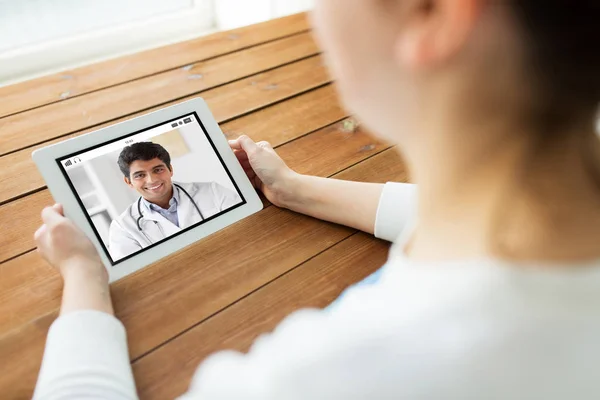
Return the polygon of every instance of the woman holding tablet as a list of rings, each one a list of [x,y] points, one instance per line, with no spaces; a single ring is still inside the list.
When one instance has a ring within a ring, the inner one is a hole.
[[[387,264],[371,284],[350,288],[333,308],[297,312],[283,322],[271,335],[258,341],[247,355],[230,352],[216,354],[200,367],[184,399],[505,399],[600,398],[596,371],[600,353],[600,152],[595,126],[600,93],[600,59],[597,50],[600,9],[596,0],[538,2],[531,0],[319,0],[314,14],[315,26],[346,105],[383,138],[397,143],[418,185],[352,183],[299,175],[290,170],[266,143],[257,144],[245,137],[230,143],[249,176],[274,204],[368,231],[395,242]],[[123,326],[113,317],[105,272],[92,245],[61,214],[60,205],[43,210],[44,225],[36,234],[39,250],[65,277],[62,313],[50,330],[35,397],[39,398],[136,398]]]

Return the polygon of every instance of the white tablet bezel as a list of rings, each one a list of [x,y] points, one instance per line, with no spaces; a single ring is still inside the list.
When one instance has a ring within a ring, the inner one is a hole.
[[[63,204],[65,213],[93,242],[109,272],[110,281],[113,282],[150,264],[238,221],[261,210],[264,206],[230,147],[227,140],[202,97],[191,100],[141,116],[80,136],[35,151],[32,156],[56,202]],[[160,242],[122,261],[111,262],[85,211],[60,167],[58,160],[70,155],[82,152],[90,148],[111,142],[194,112],[230,173],[235,185],[239,188],[245,203],[215,218]]]

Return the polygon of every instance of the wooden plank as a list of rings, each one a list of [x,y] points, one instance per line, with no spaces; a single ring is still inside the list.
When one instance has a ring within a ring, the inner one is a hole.
[[[317,127],[321,127],[346,117],[348,114],[340,106],[335,88],[331,85],[315,90],[265,109],[234,120],[222,126],[223,133],[231,140],[245,134],[253,138],[262,138],[271,142],[272,146],[277,146],[297,138],[303,134],[309,133]]]
[[[101,124],[109,120],[132,114],[159,105],[273,68],[317,54],[319,50],[309,33],[303,33],[196,64],[140,79],[78,97],[0,119],[0,156],[9,153],[90,127]]]
[[[351,166],[389,147],[389,146],[378,141],[370,134],[362,129],[350,132],[344,129],[344,123],[342,122],[310,135],[301,138],[278,149],[280,156],[299,173],[320,176],[330,176]],[[343,157],[332,157],[328,155],[342,152]]]
[[[385,263],[388,245],[365,234],[361,233],[354,235],[288,273],[237,303],[171,341],[133,364],[133,369],[140,398],[145,400],[174,398],[187,391],[192,376],[199,363],[213,352],[228,349],[246,351],[254,340],[262,333],[271,331],[285,316],[298,309],[308,307],[322,308],[330,303],[348,286],[366,277]]]
[[[56,316],[55,310],[43,315],[38,308],[37,317],[30,315],[27,323],[13,329],[9,332],[0,333],[0,359],[5,361],[0,367],[0,392],[10,394],[15,398],[30,398],[42,355],[45,335],[49,326]],[[179,263],[175,262],[173,256],[138,273],[134,283],[129,276],[120,282],[121,286],[112,288],[118,316],[122,315],[121,307],[148,307],[148,312],[139,311],[141,319],[148,313],[164,307],[167,311],[172,310],[179,318],[186,319],[190,317],[180,300],[172,298],[179,291],[171,286],[170,280],[176,279]],[[30,304],[34,309],[42,304],[51,303],[53,310],[59,307],[60,285],[58,276],[50,277],[49,267],[33,252],[16,260],[23,263],[13,264],[12,273],[27,270],[31,276],[47,274],[39,280],[46,283],[44,287],[35,287],[30,280],[31,286],[22,290],[21,302],[35,294],[39,295],[39,303]],[[240,250],[249,251],[254,263],[264,270],[265,260],[255,260],[265,248],[262,243],[261,232],[269,232],[271,236],[280,234],[272,226],[263,224],[263,215],[276,207],[270,207],[247,222],[249,227],[258,226],[259,238],[254,237],[252,231],[232,227],[233,235],[241,235],[245,244]],[[375,181],[379,178],[373,172],[373,160],[385,154],[392,154],[389,149],[380,154],[367,160],[366,168],[361,167],[362,163],[353,166],[333,177],[351,180],[363,177],[368,181]],[[284,245],[283,251],[274,254],[273,258],[279,263],[288,259],[302,246],[313,246],[312,238],[307,244],[302,240],[292,242],[285,236],[280,236],[279,246]],[[143,353],[142,349],[134,350],[133,344],[150,333],[154,328],[136,329],[132,331],[133,321],[123,319],[128,329],[131,352],[134,357]],[[153,295],[155,285],[163,290],[170,288],[167,293],[172,303],[161,307],[161,303],[141,305],[140,298]],[[228,258],[231,252],[219,259],[220,255],[208,254],[205,258],[203,248],[211,249],[212,245],[202,242],[190,249],[199,248],[197,253],[201,264],[208,263],[213,256],[219,262],[225,261],[230,265]],[[304,235],[310,235],[311,230],[328,224],[310,219],[316,225],[307,225],[306,231],[298,232],[297,238],[304,239]],[[399,180],[404,172],[402,164],[396,164],[396,176],[387,169],[389,175],[384,180]],[[7,267],[13,262],[0,265],[0,271],[4,271],[1,282],[11,273]],[[12,293],[7,293],[9,301],[3,298],[0,304],[16,305]],[[222,232],[227,237],[217,243],[243,240],[229,238],[227,230]],[[234,283],[240,284],[239,276],[247,276],[236,269]],[[163,281],[165,272],[175,268],[171,278]],[[195,284],[193,289],[198,292],[203,292],[196,286],[199,282],[185,278],[191,283]],[[11,289],[18,280],[12,279],[6,287]],[[206,312],[210,316],[219,309],[214,308]],[[288,228],[297,221],[286,221]],[[145,276],[153,277],[151,282],[146,282]],[[129,314],[135,314],[136,310],[129,310]],[[0,315],[7,315],[6,311],[2,310]],[[190,321],[190,326],[200,320]],[[281,221],[277,219],[276,224],[281,225]],[[256,267],[249,270],[256,273]],[[0,326],[4,326],[7,321],[3,321]],[[281,211],[286,215],[292,213]],[[320,230],[319,235],[326,234]]]
[[[344,117],[345,113],[338,105],[334,89],[330,85],[297,97],[284,103],[280,103],[244,117],[223,125],[223,130],[228,137],[234,137],[241,132],[238,128],[240,120],[244,120],[244,133],[257,140],[269,140],[275,147],[297,138],[307,133],[332,123]],[[0,236],[0,261],[4,261],[34,248],[33,235],[39,223],[39,213],[44,206],[53,203],[47,189],[34,194],[0,206],[0,224],[9,234]],[[260,114],[265,117],[255,117]],[[307,119],[308,114],[311,118]]]
[[[0,291],[0,336],[30,320],[58,308],[58,297],[53,301],[48,301],[47,289],[54,290],[57,297],[60,286],[59,277],[54,277],[49,268],[42,268],[43,263],[35,252],[31,252],[1,265],[2,271],[2,291]],[[381,151],[385,146],[376,143],[368,152],[363,150],[365,146],[375,143],[369,135],[359,130],[353,133],[344,132],[342,124],[336,124],[282,146],[277,150],[291,167],[304,173],[320,176],[330,176]],[[304,155],[309,155],[316,145],[328,150],[316,158],[306,159]],[[39,217],[31,218],[32,232],[39,226]],[[346,172],[344,176],[353,176],[360,167],[354,167]],[[51,204],[51,200],[46,198],[46,203],[40,203],[35,206],[38,211],[46,204]],[[33,242],[30,238],[29,247],[33,248]],[[16,223],[11,229],[19,229]]]
[[[268,207],[263,211],[221,231],[216,234],[116,283],[112,287],[116,313],[127,327],[131,355],[137,357],[205,318],[350,235],[350,230],[322,222],[273,207]],[[56,313],[51,311],[0,337],[0,392],[11,398],[26,398],[30,397],[42,354],[45,334]],[[36,265],[28,265],[27,268],[46,268],[40,260]]]
[[[274,103],[313,89],[327,83],[330,79],[320,56],[316,56],[259,74],[203,92],[202,96],[207,102],[216,119],[220,123],[239,116],[247,114]],[[31,158],[31,152],[48,145],[92,131],[96,127],[76,134],[22,150],[0,157],[0,170],[6,171],[0,178],[0,185],[3,189],[0,195],[0,205],[13,199],[43,188],[46,185]],[[173,105],[180,101],[176,101],[166,105]],[[129,119],[129,116],[118,121]],[[146,111],[135,115],[142,115]]]
[[[408,174],[401,157],[396,148],[389,148],[365,160],[360,163],[337,174],[334,178],[345,180],[364,182],[384,183],[389,182],[409,182]]]
[[[203,241],[184,250],[185,255],[176,254],[119,282],[112,287],[117,313],[128,328],[131,355],[138,357],[182,331],[238,299],[235,295],[226,296],[243,284],[246,293],[255,289],[246,286],[248,277],[254,274],[263,274],[284,264],[286,268],[301,257],[298,253],[315,255],[320,251],[315,247],[334,243],[351,234],[349,230],[272,207],[268,207],[260,213]],[[5,362],[0,368],[0,392],[26,398],[30,395],[40,363],[46,331],[56,315],[56,311],[42,312],[59,308],[60,284],[58,276],[50,277],[47,266],[34,252],[0,266],[3,273],[0,282],[6,282],[7,291],[1,293],[0,306],[11,306],[15,315],[28,312],[27,323],[0,332],[0,356]],[[26,269],[32,276],[46,274],[47,278],[27,282],[18,290],[18,279],[9,277]],[[199,299],[210,285],[217,285],[218,293],[227,297],[220,303],[209,297]],[[313,149],[324,137],[318,138],[315,142],[307,141],[313,134],[288,145],[303,143]],[[223,274],[221,282],[208,282],[213,267],[216,273]],[[359,164],[347,170],[345,179],[360,172]],[[234,253],[228,247],[224,250],[228,243],[243,243]],[[21,302],[31,301],[32,296],[38,299],[27,304],[33,311],[20,306]],[[365,145],[357,144],[346,147],[354,152]],[[360,133],[340,142],[350,144]],[[195,260],[195,265],[188,274],[189,260]],[[335,152],[323,154],[323,159],[335,156]],[[271,248],[270,240],[276,240],[275,248]],[[186,276],[185,282],[179,282],[179,276]],[[265,277],[265,284],[276,276]],[[160,324],[161,332],[157,331],[154,323]],[[0,328],[11,322],[4,320]],[[365,153],[365,158],[377,152]],[[279,229],[290,229],[293,234]],[[8,314],[1,309],[0,316]],[[334,139],[336,135],[323,135]]]
[[[304,13],[230,31],[216,33],[203,37],[90,65],[27,81],[22,83],[0,88],[0,118],[12,114],[63,100],[122,83],[223,55],[308,30],[309,26],[306,15]]]
[[[272,330],[282,318],[298,308],[307,307],[323,307],[336,297],[342,289],[368,275],[385,262],[385,252],[378,248],[380,244],[362,233],[348,239],[258,291],[135,362],[133,367],[139,394],[142,399],[173,398],[186,391],[197,365],[210,354],[216,351],[230,349],[245,351],[258,335]],[[396,149],[390,148],[335,175],[336,179],[377,182],[406,181],[406,174],[402,160]],[[356,240],[362,242],[362,249],[355,244]],[[330,290],[322,286],[331,282]],[[362,274],[357,280],[356,273]]]

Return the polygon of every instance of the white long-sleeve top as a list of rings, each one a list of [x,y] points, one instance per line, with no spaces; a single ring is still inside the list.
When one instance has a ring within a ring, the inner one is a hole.
[[[600,262],[574,266],[542,268],[538,265],[515,265],[489,259],[416,265],[405,258],[400,248],[396,245],[377,283],[352,287],[332,306],[324,310],[302,310],[286,318],[275,331],[258,339],[247,354],[220,351],[201,364],[182,400],[243,399],[270,400],[297,399],[325,400],[336,399],[600,399]],[[35,399],[136,399],[136,391],[128,358],[124,326],[115,318],[95,311],[83,311],[60,316],[51,327],[35,394]],[[393,240],[409,222],[414,211],[415,189],[410,185],[386,184],[377,213],[376,236]]]

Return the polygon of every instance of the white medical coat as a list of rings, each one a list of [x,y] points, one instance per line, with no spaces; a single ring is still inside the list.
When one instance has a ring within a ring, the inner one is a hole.
[[[141,208],[143,217],[140,221],[140,226],[143,231],[139,230],[136,222],[139,216],[138,201],[132,204],[116,219],[111,222],[109,233],[109,251],[115,261],[134,253],[201,221],[201,217],[189,197],[175,185],[173,190],[178,190],[179,202],[177,210],[179,226],[174,224],[159,213],[149,209],[142,203]],[[194,199],[205,219],[210,217],[241,202],[239,195],[215,182],[181,183],[173,182],[183,188]]]

